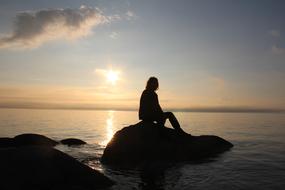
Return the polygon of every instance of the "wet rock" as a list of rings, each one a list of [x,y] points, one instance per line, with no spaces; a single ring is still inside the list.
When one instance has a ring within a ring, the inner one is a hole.
[[[140,123],[124,128],[116,133],[108,144],[104,151],[101,161],[105,164],[118,165],[127,165],[125,166],[142,164],[146,162],[154,162],[161,161],[170,162],[185,161],[205,159],[223,152],[234,146],[229,142],[217,136],[210,135],[196,136],[192,136],[188,134],[183,134],[179,133],[173,129],[158,126],[157,124],[140,122]]]

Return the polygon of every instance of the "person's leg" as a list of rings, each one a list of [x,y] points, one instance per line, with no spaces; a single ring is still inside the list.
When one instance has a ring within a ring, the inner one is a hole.
[[[173,113],[171,112],[164,112],[163,115],[156,120],[158,125],[162,127],[166,126],[165,125],[166,119],[170,119],[169,120],[172,126],[177,132],[182,134],[185,135],[190,135],[191,137],[191,134],[186,133],[180,126],[180,125],[177,119]]]
[[[180,133],[184,134],[188,134],[180,127],[180,125],[177,119],[173,113],[171,112],[164,112],[165,117],[166,119],[168,118],[173,128]]]
[[[177,119],[173,113],[171,112],[164,112],[164,116],[166,120],[168,118],[173,128],[177,130],[181,130],[180,124],[179,123]]]
[[[166,122],[167,117],[166,119],[164,112],[163,115],[158,116],[160,117],[157,117],[156,121],[159,126],[164,127]]]

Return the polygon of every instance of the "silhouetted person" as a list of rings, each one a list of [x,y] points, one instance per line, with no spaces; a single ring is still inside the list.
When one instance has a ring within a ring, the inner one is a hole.
[[[159,102],[158,97],[155,91],[158,90],[159,85],[158,80],[158,79],[154,77],[150,77],[147,82],[146,87],[142,94],[140,99],[139,118],[140,119],[147,122],[157,122],[160,126],[164,126],[167,118],[170,122],[174,129],[175,129],[180,132],[185,133],[181,128],[179,123],[178,121],[172,112],[163,112],[162,108],[160,106]]]

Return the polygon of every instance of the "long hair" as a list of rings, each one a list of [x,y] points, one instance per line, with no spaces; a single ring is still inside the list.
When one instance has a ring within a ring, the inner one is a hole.
[[[158,79],[155,77],[150,77],[147,82],[146,87],[147,90],[156,91],[159,87]]]

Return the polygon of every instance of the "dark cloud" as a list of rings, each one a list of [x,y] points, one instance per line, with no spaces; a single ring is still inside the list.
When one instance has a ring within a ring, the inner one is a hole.
[[[91,33],[93,27],[95,27],[98,25],[109,22],[113,18],[104,16],[100,9],[83,6],[77,9],[54,9],[42,10],[35,12],[24,12],[17,15],[15,22],[15,27],[12,33],[0,39],[0,48],[34,48],[39,46],[48,41],[60,39],[71,40],[77,39],[85,36]]]

